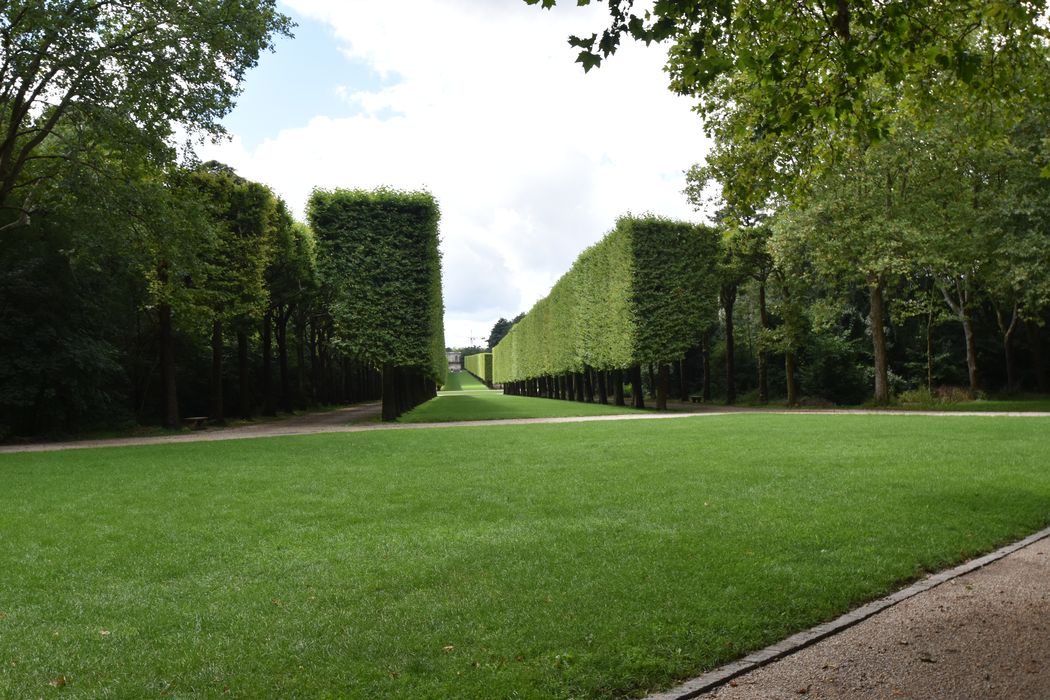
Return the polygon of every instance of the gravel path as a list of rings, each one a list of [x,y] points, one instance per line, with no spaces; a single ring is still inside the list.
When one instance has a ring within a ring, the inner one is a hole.
[[[372,430],[402,430],[513,425],[591,422],[603,421],[676,419],[758,413],[804,416],[811,415],[869,415],[971,417],[1050,417],[1047,412],[968,412],[861,410],[850,409],[828,410],[791,410],[676,404],[671,412],[650,412],[586,416],[420,423],[377,423],[381,410],[380,402],[369,402],[321,413],[314,413],[234,427],[214,428],[183,434],[145,437],[113,438],[59,442],[17,444],[0,446],[0,453],[41,452],[89,448],[229,440],[323,433],[357,432]]]
[[[0,446],[0,453],[41,452],[91,448],[215,441],[344,431],[355,427],[359,429],[374,425],[381,412],[381,403],[369,402],[345,407],[329,411],[293,416],[233,427],[212,428],[181,434],[144,437],[112,438],[58,442],[17,444]]]
[[[870,700],[892,698],[977,700],[984,697],[1017,700],[1044,700],[1050,697],[1050,537],[1045,537],[986,566],[915,595],[851,627],[698,697],[710,700],[781,700],[805,698]],[[682,697],[673,692],[658,697]]]

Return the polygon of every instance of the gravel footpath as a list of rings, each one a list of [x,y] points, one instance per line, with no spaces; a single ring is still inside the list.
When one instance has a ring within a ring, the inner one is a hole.
[[[908,599],[811,646],[733,680],[719,688],[697,697],[713,700],[828,698],[862,699],[913,698],[1044,700],[1050,697],[1050,538],[1044,538],[980,569],[951,580]]]
[[[486,420],[421,423],[378,423],[382,404],[373,402],[346,407],[323,413],[314,413],[234,427],[207,429],[190,433],[159,436],[99,439],[58,442],[0,445],[0,453],[41,452],[90,448],[215,441],[325,433],[357,432],[375,430],[403,430],[444,428],[636,420],[675,419],[759,413],[805,416],[809,415],[924,416],[1002,418],[1025,417],[1050,417],[1050,412],[960,412],[865,410],[846,409],[836,410],[789,410],[676,404],[670,412],[651,412],[565,417]]]

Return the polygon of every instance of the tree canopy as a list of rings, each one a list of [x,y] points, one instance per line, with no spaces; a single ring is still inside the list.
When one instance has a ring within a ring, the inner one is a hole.
[[[291,31],[291,21],[275,9],[275,0],[152,0],[130,3],[101,0],[57,0],[45,3],[34,0],[12,0],[0,12],[0,206],[15,214],[0,221],[0,226],[22,223],[31,212],[34,186],[76,157],[83,142],[66,136],[45,155],[40,148],[60,124],[82,125],[116,116],[137,125],[127,136],[160,144],[170,136],[173,123],[193,132],[224,133],[219,120],[232,108],[246,71],[257,63],[259,53],[272,47],[272,35]],[[23,171],[35,160],[51,160],[56,167],[38,168],[31,179],[22,178]]]
[[[707,114],[729,107],[723,85],[729,78],[746,92],[760,93],[761,128],[772,132],[805,130],[825,123],[848,123],[872,133],[878,133],[893,102],[880,99],[872,88],[882,86],[895,90],[909,80],[946,80],[981,91],[1011,91],[1012,72],[1042,52],[1048,29],[1040,22],[1046,10],[1046,0],[950,0],[935,3],[891,2],[870,3],[851,0],[766,1],[754,0],[658,0],[651,9],[636,10],[634,0],[597,0],[609,6],[610,26],[587,37],[571,36],[568,43],[580,49],[577,61],[588,71],[616,52],[624,36],[647,43],[670,41],[667,69],[674,92],[700,97],[700,112]],[[524,0],[529,4],[552,8],[558,0]],[[593,0],[577,0],[578,5],[590,5]]]

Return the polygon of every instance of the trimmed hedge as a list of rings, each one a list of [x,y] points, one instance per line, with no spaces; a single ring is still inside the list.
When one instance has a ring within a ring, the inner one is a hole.
[[[444,351],[443,312],[438,234],[439,206],[432,195],[425,192],[404,192],[388,189],[368,190],[313,190],[308,205],[308,221],[318,236],[320,273],[333,290],[332,312],[335,329],[334,344],[346,353],[370,363],[384,372],[383,420],[391,420],[436,393],[436,387],[444,383],[448,363]]]
[[[488,386],[491,387],[493,378],[493,357],[492,353],[480,353],[464,357],[464,366],[466,370]]]
[[[493,350],[494,382],[504,384],[544,379],[542,394],[563,396],[565,387],[557,383],[558,377],[594,370],[623,370],[645,364],[661,365],[682,359],[688,349],[696,345],[703,331],[717,319],[717,279],[715,267],[719,237],[715,229],[653,216],[623,217],[603,240],[584,251],[547,297],[539,301]]]

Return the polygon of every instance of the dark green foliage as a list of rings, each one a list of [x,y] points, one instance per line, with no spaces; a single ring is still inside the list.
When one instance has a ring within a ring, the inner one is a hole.
[[[111,276],[101,269],[77,269],[57,246],[70,243],[59,232],[34,225],[10,232],[0,253],[0,418],[0,440],[13,434],[60,433],[84,426],[128,419],[130,412],[116,400],[126,388],[117,345],[115,309],[120,307],[120,292],[126,292],[127,277]],[[109,269],[108,261],[99,261]]]
[[[0,10],[3,68],[0,74],[0,127],[0,236],[5,242],[0,262],[0,436],[66,435],[90,428],[116,428],[157,421],[179,429],[182,415],[222,416],[223,391],[248,416],[261,404],[267,413],[285,410],[321,402],[333,404],[375,398],[378,386],[375,370],[334,349],[324,284],[317,274],[312,235],[264,185],[247,181],[217,162],[186,170],[175,165],[176,154],[166,141],[176,124],[216,132],[240,88],[240,80],[275,33],[286,33],[291,23],[267,0],[232,3],[160,2],[142,4],[13,2]]]
[[[494,381],[502,383],[582,371],[623,369],[642,363],[667,363],[679,360],[698,342],[701,332],[714,321],[718,237],[715,230],[653,216],[620,218],[615,229],[600,242],[582,253],[569,272],[556,283],[549,296],[537,303],[494,350]]]
[[[430,193],[377,190],[314,190],[308,205],[308,218],[319,239],[319,268],[333,289],[332,312],[337,348],[389,373],[407,373],[398,394],[408,397],[396,414],[410,407],[443,384],[447,367],[444,345],[440,258],[437,229],[439,217],[438,204]],[[384,393],[388,400],[395,384],[391,382]]]

